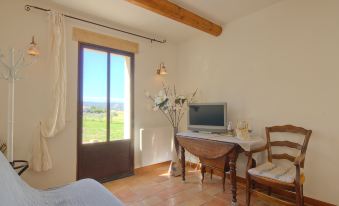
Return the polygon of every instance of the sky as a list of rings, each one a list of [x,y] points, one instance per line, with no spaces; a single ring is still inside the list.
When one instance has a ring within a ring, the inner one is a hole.
[[[106,102],[107,100],[107,53],[99,51],[88,49],[84,49],[83,76],[83,102]],[[110,55],[110,77],[111,81],[110,92],[111,102],[123,102],[124,95],[125,73],[125,59],[123,56],[115,55]]]

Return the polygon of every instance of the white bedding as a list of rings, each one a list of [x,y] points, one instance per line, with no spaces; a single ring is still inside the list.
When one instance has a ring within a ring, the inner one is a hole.
[[[12,168],[2,153],[0,151],[0,206],[119,206],[123,205],[121,202],[99,183],[91,179],[84,179],[60,188],[43,191],[32,188],[22,180]]]

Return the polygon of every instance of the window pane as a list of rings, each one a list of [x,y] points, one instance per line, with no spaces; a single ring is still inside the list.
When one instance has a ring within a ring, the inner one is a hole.
[[[82,143],[88,143],[103,142],[107,141],[107,53],[95,50],[89,49],[84,49],[83,54],[83,128]]]
[[[130,134],[129,130],[130,126],[129,122],[130,116],[129,118],[130,111],[129,113],[130,100],[129,83],[130,85],[129,76],[129,58],[124,56],[112,54],[110,56],[111,65],[110,72],[110,98],[111,102],[110,105],[111,109],[110,118],[111,118],[110,125],[110,141],[125,139],[130,139]]]

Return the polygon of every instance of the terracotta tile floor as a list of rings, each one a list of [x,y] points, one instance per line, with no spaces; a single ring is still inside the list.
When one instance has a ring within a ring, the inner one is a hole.
[[[104,186],[108,189],[123,202],[127,205],[134,206],[145,206],[158,205],[165,206],[169,205],[196,206],[208,206],[231,205],[231,199],[230,184],[228,180],[226,190],[224,193],[222,190],[221,178],[215,175],[211,181],[208,173],[203,184],[200,181],[201,178],[200,171],[189,167],[186,176],[186,182],[182,182],[181,177],[171,177],[167,175],[168,165],[163,164],[148,171],[136,172],[136,175],[131,177],[121,179],[105,183]],[[242,206],[245,205],[245,187],[242,185],[238,185],[238,205]],[[269,206],[273,205],[263,201],[252,198],[252,205],[259,206]]]

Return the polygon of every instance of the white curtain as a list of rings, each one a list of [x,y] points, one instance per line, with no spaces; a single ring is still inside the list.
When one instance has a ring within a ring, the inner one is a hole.
[[[39,131],[39,135],[36,135],[34,139],[32,162],[31,162],[33,170],[39,172],[46,171],[52,168],[52,162],[47,145],[46,140],[48,138],[54,137],[65,128],[66,118],[66,95],[67,82],[66,59],[65,34],[65,21],[63,15],[54,11],[49,11],[49,49],[48,68],[52,70],[53,74],[53,78],[52,82],[53,86],[53,92],[52,90],[53,98],[51,104],[51,110],[47,119],[40,123]]]

